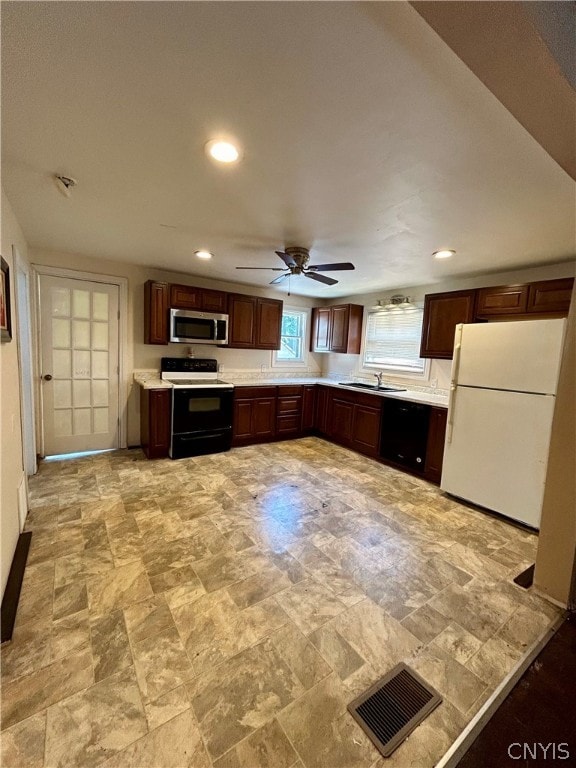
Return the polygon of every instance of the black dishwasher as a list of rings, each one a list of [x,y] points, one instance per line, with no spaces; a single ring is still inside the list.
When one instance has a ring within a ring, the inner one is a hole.
[[[419,472],[424,471],[429,424],[430,407],[428,405],[384,398],[380,452],[381,457],[394,463]]]

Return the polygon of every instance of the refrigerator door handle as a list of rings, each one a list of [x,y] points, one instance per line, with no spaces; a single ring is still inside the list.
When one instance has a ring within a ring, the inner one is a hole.
[[[446,441],[449,445],[452,441],[453,423],[453,416],[454,408],[456,397],[457,386],[451,383],[450,390],[448,408],[448,421],[447,428]]]
[[[456,328],[456,334],[454,352],[448,408],[448,419],[446,440],[449,445],[452,439],[453,424],[454,418],[454,408],[455,406],[460,360],[462,327],[460,323]]]

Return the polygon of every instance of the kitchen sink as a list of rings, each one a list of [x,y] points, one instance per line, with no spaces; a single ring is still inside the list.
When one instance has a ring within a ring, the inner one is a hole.
[[[403,388],[383,386],[379,386],[371,384],[362,383],[354,382],[339,382],[339,384],[343,386],[352,387],[370,390],[375,391],[407,391]]]

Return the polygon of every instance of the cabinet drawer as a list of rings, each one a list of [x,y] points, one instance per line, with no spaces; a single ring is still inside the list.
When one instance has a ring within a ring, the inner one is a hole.
[[[282,385],[277,387],[277,394],[279,397],[290,396],[302,396],[302,385]]]
[[[302,400],[301,396],[287,397],[282,396],[278,398],[278,413],[288,414],[289,413],[300,413],[301,411]]]
[[[260,387],[239,386],[234,388],[234,395],[236,400],[241,399],[266,397],[264,398],[273,397],[275,393],[273,387],[260,386]]]
[[[300,430],[300,414],[295,414],[293,415],[281,415],[277,416],[276,425],[277,434],[298,433]]]

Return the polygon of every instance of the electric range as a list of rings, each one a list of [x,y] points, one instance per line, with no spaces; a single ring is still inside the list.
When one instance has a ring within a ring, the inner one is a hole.
[[[172,404],[170,457],[174,459],[225,451],[230,448],[232,437],[233,384],[218,379],[218,362],[214,359],[186,358],[161,358],[161,378],[171,384],[173,389]]]

